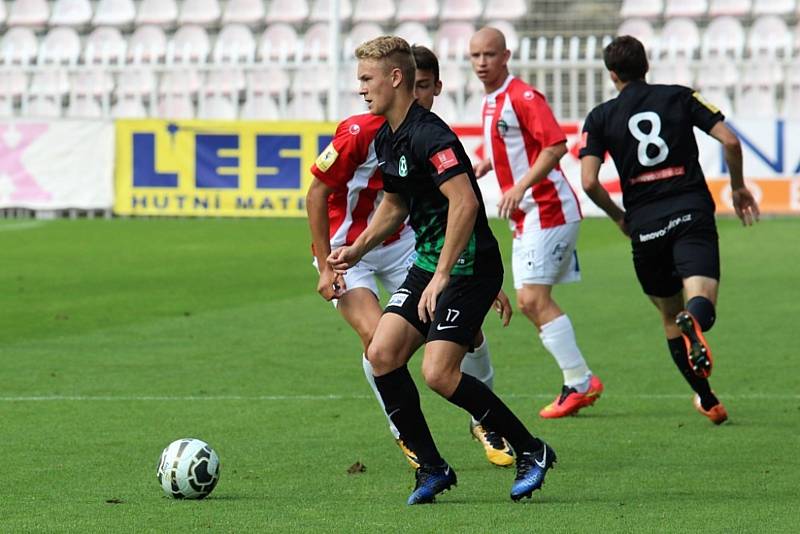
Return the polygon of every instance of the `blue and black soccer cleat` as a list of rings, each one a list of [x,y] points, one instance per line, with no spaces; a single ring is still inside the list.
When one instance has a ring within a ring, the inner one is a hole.
[[[415,489],[409,497],[407,503],[409,505],[432,503],[435,502],[436,495],[444,492],[457,484],[457,478],[455,473],[449,465],[445,464],[442,466],[420,466],[415,472],[416,482]]]
[[[546,473],[553,465],[557,460],[556,455],[552,448],[545,443],[540,451],[532,452],[524,452],[517,455],[516,464],[517,473],[510,494],[512,500],[517,501],[525,497],[530,498],[533,492],[542,487]]]

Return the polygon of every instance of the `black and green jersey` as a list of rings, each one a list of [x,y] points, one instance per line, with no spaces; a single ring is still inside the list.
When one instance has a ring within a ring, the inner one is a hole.
[[[449,179],[463,173],[467,174],[480,205],[476,220],[469,242],[451,271],[452,275],[478,275],[502,273],[502,263],[498,245],[488,225],[482,197],[467,154],[454,132],[435,114],[414,103],[400,127],[393,133],[387,121],[378,131],[374,142],[385,191],[399,194],[408,206],[411,224],[415,232],[417,257],[415,265],[424,270],[434,273],[444,243],[449,203],[439,189],[440,185]]]

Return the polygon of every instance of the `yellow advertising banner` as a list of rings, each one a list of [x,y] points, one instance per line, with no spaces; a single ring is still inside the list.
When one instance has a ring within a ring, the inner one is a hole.
[[[318,155],[329,143],[335,128],[334,123],[294,122],[246,122],[183,120],[174,121],[141,119],[116,121],[116,155],[114,212],[119,215],[208,216],[262,217],[269,216],[305,216],[305,195],[310,177],[308,170]]]

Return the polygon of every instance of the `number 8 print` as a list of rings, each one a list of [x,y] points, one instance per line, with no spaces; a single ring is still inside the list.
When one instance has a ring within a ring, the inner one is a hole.
[[[659,136],[661,129],[661,121],[658,113],[647,111],[649,112],[641,112],[631,116],[628,122],[628,126],[631,133],[639,142],[637,153],[640,164],[648,167],[656,165],[666,160],[669,154],[669,150],[664,140]],[[658,147],[658,153],[654,158],[650,158],[647,153],[647,148],[652,145]],[[639,128],[640,123],[646,121],[651,123],[651,129],[649,133],[645,133]]]

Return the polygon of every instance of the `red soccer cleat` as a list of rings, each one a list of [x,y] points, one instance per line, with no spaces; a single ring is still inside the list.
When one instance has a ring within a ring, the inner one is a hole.
[[[721,402],[710,408],[709,410],[705,410],[702,406],[699,395],[695,394],[693,401],[694,405],[698,412],[710,419],[715,425],[719,425],[725,422],[728,418],[727,412]]]
[[[542,418],[558,418],[576,414],[581,408],[593,405],[603,392],[604,388],[603,384],[598,377],[593,375],[590,380],[589,389],[584,393],[579,393],[573,387],[563,386],[561,394],[551,403],[543,408],[539,414]]]
[[[687,350],[689,365],[693,372],[699,377],[706,378],[711,374],[713,363],[711,351],[695,318],[687,311],[682,311],[676,317],[676,324],[680,327]]]

